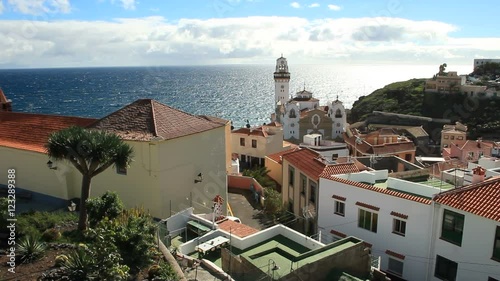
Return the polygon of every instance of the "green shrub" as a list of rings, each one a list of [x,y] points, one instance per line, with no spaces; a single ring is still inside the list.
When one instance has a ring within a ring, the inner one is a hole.
[[[26,236],[21,238],[18,244],[18,250],[17,254],[21,256],[20,260],[24,263],[29,263],[36,260],[42,256],[45,252],[47,248],[45,243],[40,241],[39,237],[33,236]]]
[[[42,235],[42,240],[48,242],[52,242],[60,239],[62,235],[61,232],[54,228],[50,228],[50,229],[45,230]]]
[[[61,224],[67,222],[73,222],[77,220],[76,214],[68,212],[43,212],[34,211],[26,213],[20,214],[17,218],[17,233],[19,237],[27,235],[30,236],[39,236],[48,229],[53,228],[58,224]]]
[[[178,277],[176,273],[170,264],[167,263],[162,261],[159,265],[159,270],[158,274],[159,275],[155,276],[161,280],[178,280]]]
[[[0,198],[0,230],[6,230],[6,229],[8,225],[7,221],[8,215],[8,199],[6,198]]]
[[[66,255],[62,254],[55,257],[55,265],[56,267],[60,267],[65,264],[68,260],[68,256]]]
[[[123,212],[124,208],[123,203],[115,192],[108,191],[101,196],[102,197],[92,198],[87,200],[87,208],[89,224],[90,227],[93,227],[100,221],[105,217],[112,219],[116,218]]]
[[[150,266],[148,270],[148,277],[149,279],[153,279],[155,277],[159,276],[160,270],[161,269],[160,265],[156,264],[155,264],[151,266]]]
[[[68,254],[67,259],[62,262],[62,266],[61,268],[64,274],[68,276],[70,280],[82,280],[80,281],[94,280],[97,276],[96,272],[97,270],[97,263],[95,259],[90,252],[83,249],[76,249]]]

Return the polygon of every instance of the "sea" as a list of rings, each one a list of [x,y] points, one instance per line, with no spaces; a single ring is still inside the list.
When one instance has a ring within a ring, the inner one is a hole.
[[[120,67],[80,68],[14,69],[0,69],[0,87],[13,103],[13,111],[99,118],[103,117],[138,99],[151,98],[175,108],[197,115],[209,115],[231,120],[236,128],[243,126],[248,122],[254,126],[269,122],[270,116],[274,111],[274,83],[273,79],[274,65],[215,65],[211,66]],[[291,75],[290,86],[291,95],[304,89],[312,92],[314,97],[319,99],[321,105],[337,98],[349,109],[360,96],[364,96],[390,83],[415,78],[429,78],[439,71],[439,64],[433,65],[292,65],[288,64]],[[472,70],[472,65],[459,65],[447,71],[456,71],[460,74],[469,74]]]

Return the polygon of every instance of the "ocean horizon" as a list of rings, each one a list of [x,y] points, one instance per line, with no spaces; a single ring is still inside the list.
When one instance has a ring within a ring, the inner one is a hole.
[[[235,127],[245,126],[247,119],[252,126],[270,122],[270,114],[274,112],[274,65],[203,65],[205,66],[117,67],[36,68],[11,69],[0,69],[0,85],[8,99],[12,99],[14,111],[36,113],[101,118],[138,99],[151,98],[175,108],[197,115],[211,115],[233,121]],[[365,96],[390,83],[416,78],[429,78],[438,72],[439,64],[433,65],[295,65],[289,60],[289,70],[291,74],[290,87],[291,95],[304,89],[312,92],[314,97],[319,99],[321,106],[338,97],[348,109],[361,96]],[[469,74],[472,70],[472,65],[448,66],[447,71],[456,71],[460,74]]]

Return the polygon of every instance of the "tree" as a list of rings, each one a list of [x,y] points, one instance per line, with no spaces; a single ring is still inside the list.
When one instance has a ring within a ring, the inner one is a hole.
[[[82,175],[82,180],[80,204],[80,214],[79,218],[78,229],[82,231],[87,229],[88,217],[86,205],[86,200],[89,198],[91,190],[91,179],[113,165],[121,169],[127,168],[132,160],[133,155],[133,151],[132,147],[125,143],[115,134],[94,130],[89,130],[79,127],[73,126],[51,134],[46,145],[48,156],[56,160],[68,160]]]

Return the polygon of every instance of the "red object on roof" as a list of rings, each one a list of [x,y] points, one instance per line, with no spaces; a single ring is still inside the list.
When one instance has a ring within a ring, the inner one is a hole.
[[[225,220],[219,223],[218,224],[219,228],[231,234],[242,238],[253,234],[259,232],[259,230],[253,228],[247,225],[240,223],[235,222],[231,220]]]
[[[46,153],[45,145],[50,135],[55,132],[73,126],[78,126],[85,127],[96,121],[96,119],[76,117],[27,113],[11,112],[0,112],[0,146],[37,152]]]
[[[500,222],[500,177],[494,177],[494,178],[475,184],[456,189],[450,190],[439,194],[434,197],[434,200],[438,203],[457,209]]]

